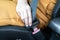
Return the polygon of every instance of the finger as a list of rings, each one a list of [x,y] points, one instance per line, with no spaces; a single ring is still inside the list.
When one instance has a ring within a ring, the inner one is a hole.
[[[28,26],[28,19],[27,10],[25,10],[24,13],[24,21],[26,26]]]
[[[32,20],[31,9],[30,8],[26,11],[28,11],[29,22],[29,26],[33,25],[32,24]]]
[[[21,18],[21,19],[24,23],[24,16],[22,11],[20,12],[18,12],[18,14]]]

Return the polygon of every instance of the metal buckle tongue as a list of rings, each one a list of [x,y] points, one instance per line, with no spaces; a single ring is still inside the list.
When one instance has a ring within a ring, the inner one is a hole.
[[[34,32],[34,28],[38,27],[37,26],[38,23],[39,25],[39,20],[36,19],[32,22],[32,26],[24,27],[28,30]]]

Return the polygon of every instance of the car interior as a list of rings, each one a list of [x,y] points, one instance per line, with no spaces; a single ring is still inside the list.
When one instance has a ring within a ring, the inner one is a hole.
[[[27,26],[22,27],[11,25],[0,26],[0,40],[60,40],[60,0],[57,0],[57,2],[54,8],[52,13],[52,17],[48,24],[48,26],[46,28],[42,29],[37,33],[36,34],[32,34],[33,28],[35,28],[39,22],[39,21],[36,17],[36,10],[38,1],[36,0],[32,0],[31,5],[30,4],[32,11],[33,16],[32,14],[33,18],[33,25],[30,27],[25,27]],[[34,2],[36,3],[33,3]],[[34,6],[34,7],[33,8],[33,6]]]

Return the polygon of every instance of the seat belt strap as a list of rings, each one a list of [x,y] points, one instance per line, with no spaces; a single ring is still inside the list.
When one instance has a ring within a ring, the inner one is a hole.
[[[31,4],[30,4],[32,11],[32,20],[34,21],[36,18],[36,12],[38,1],[39,0],[32,0]]]

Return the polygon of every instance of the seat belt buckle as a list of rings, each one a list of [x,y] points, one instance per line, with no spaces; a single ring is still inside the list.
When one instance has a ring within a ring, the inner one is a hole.
[[[32,33],[33,35],[39,32],[40,32],[40,28],[39,30],[36,26],[36,28],[34,28]]]
[[[34,34],[38,32],[39,31],[41,30],[37,28],[38,24],[40,23],[39,20],[35,19],[33,22],[33,24],[30,29],[32,32],[32,34]]]

